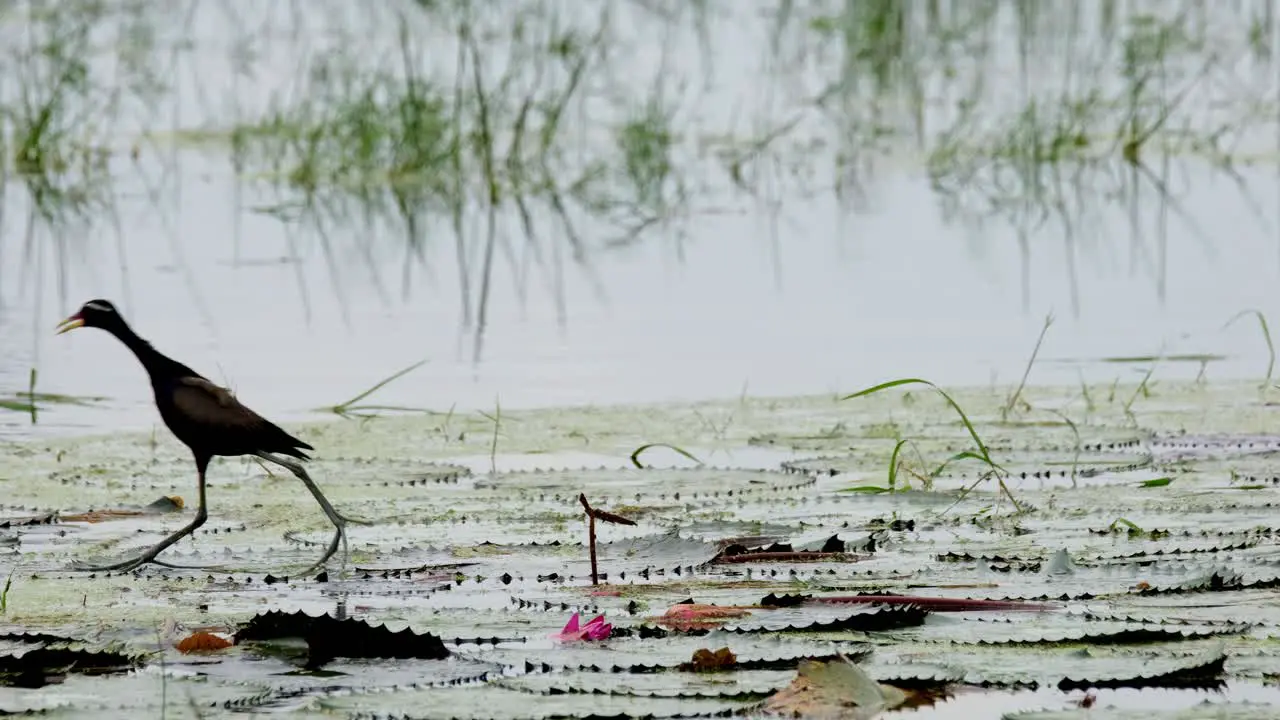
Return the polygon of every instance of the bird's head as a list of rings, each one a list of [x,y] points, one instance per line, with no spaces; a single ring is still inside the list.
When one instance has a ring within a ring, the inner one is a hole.
[[[115,307],[110,301],[103,299],[95,299],[87,302],[75,313],[71,315],[58,324],[56,334],[61,334],[80,327],[94,327],[110,331],[125,326],[124,320]]]

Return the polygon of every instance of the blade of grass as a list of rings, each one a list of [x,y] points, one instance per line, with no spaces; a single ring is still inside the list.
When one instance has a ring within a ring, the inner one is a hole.
[[[36,400],[36,391],[35,391],[38,374],[37,368],[33,366],[29,373],[28,396],[30,407],[30,416],[32,425],[37,424],[38,416],[38,410]]]
[[[992,463],[989,459],[971,451],[962,451],[952,456],[946,460],[930,473],[930,477],[937,478],[944,469],[954,462],[965,459],[974,459],[986,463],[993,469],[1004,470],[999,465]]]
[[[1113,531],[1120,525],[1127,527],[1130,532],[1140,534],[1144,532],[1142,528],[1128,519],[1121,517],[1114,520],[1110,525],[1108,529]]]
[[[1075,438],[1075,442],[1073,448],[1073,456],[1071,466],[1071,476],[1073,488],[1077,486],[1077,470],[1080,455],[1083,449],[1079,432],[1075,423],[1065,414],[1055,409],[1051,409],[1050,412],[1060,417],[1070,428]]]
[[[1224,330],[1242,317],[1251,314],[1257,317],[1268,351],[1268,362],[1264,381],[1260,387],[1264,389],[1271,383],[1276,359],[1276,352],[1265,315],[1261,311],[1254,309],[1246,309],[1238,313],[1222,325]]]
[[[639,461],[639,457],[642,453],[652,448],[659,447],[666,448],[675,452],[700,465],[705,465],[705,463],[689,452],[677,446],[672,445],[665,443],[658,442],[645,444],[637,448],[631,453],[630,458],[631,462],[638,468],[644,469],[647,467]]]
[[[336,414],[341,415],[345,413],[356,403],[368,397],[385,386],[427,363],[429,361],[425,359],[413,364],[385,378],[359,394],[347,401],[334,406],[330,410]]]
[[[888,474],[888,486],[891,491],[895,491],[898,466],[898,460],[901,450],[908,440],[902,439],[897,441],[891,455]]]
[[[500,399],[495,396],[495,413],[492,417],[494,428],[490,450],[491,474],[496,474],[496,453],[501,422],[501,416]]]
[[[1015,390],[1009,397],[1001,412],[1002,420],[1005,420],[1012,411],[1025,388],[1030,373],[1048,330],[1054,321],[1052,313],[1045,316],[1043,325],[1032,353],[1028,360],[1019,384]]]
[[[988,450],[963,410],[950,395],[932,382],[917,378],[904,378],[887,382],[849,394],[838,399],[842,401],[858,398],[896,387],[909,384],[923,384],[931,387],[941,394],[958,414],[962,422],[978,448],[982,459],[990,465],[996,468],[996,464],[991,459]]]
[[[847,493],[862,493],[871,494],[890,493],[894,492],[893,489],[879,486],[858,486],[854,487],[840,489],[838,492]]]
[[[15,400],[0,399],[0,409],[3,409],[18,412],[30,413],[34,411],[32,404]]]
[[[1139,384],[1124,406],[1123,410],[1127,418],[1137,427],[1137,421],[1132,411],[1132,406],[1137,399],[1139,395],[1149,392],[1148,385],[1149,381],[1158,365],[1159,359],[1156,359],[1150,366]]]
[[[3,590],[0,590],[0,615],[3,615],[7,610],[7,598],[11,588],[13,577],[17,569],[17,564],[11,570],[6,580]]]

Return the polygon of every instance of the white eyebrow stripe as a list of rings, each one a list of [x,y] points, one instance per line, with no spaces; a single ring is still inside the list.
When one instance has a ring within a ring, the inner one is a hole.
[[[86,307],[96,310],[109,312],[113,309],[109,306],[96,302],[86,302]]]

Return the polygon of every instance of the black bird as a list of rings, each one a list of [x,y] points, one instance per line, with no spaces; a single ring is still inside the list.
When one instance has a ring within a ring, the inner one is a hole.
[[[303,461],[311,459],[303,450],[314,450],[313,446],[291,435],[242,404],[227,390],[218,386],[185,365],[162,354],[132,330],[111,302],[95,298],[57,325],[57,335],[81,327],[99,328],[113,335],[132,351],[149,375],[157,407],[166,426],[193,454],[198,474],[198,506],[192,522],[135,558],[114,564],[99,566],[79,565],[84,570],[129,570],[149,562],[173,567],[155,558],[163,551],[204,524],[207,518],[206,499],[206,470],[213,456],[253,455],[287,468],[304,483],[337,530],[323,557],[304,572],[320,567],[334,555],[341,541],[346,558],[346,523],[362,523],[339,514],[299,463],[279,457],[285,455]]]

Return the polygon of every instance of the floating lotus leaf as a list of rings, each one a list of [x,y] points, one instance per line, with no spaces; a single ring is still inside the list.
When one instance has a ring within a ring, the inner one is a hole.
[[[195,707],[206,709],[214,716],[219,711],[251,711],[266,707],[273,699],[273,692],[264,685],[246,679],[227,682],[209,682],[204,678],[183,673],[163,674],[147,669],[134,673],[103,675],[68,674],[63,682],[37,689],[16,689],[0,692],[0,714],[39,713],[53,716],[122,718],[135,717],[185,716]]]
[[[452,463],[426,462],[419,460],[369,456],[356,457],[336,457],[326,460],[332,465],[341,468],[344,484],[362,484],[368,487],[393,488],[430,488],[433,493],[444,489],[460,488],[464,490],[474,488],[474,481],[470,467]]]
[[[1164,460],[1193,460],[1235,458],[1280,451],[1280,436],[1263,434],[1197,433],[1158,434],[1147,442],[1153,455]]]
[[[462,717],[484,720],[520,720],[608,718],[676,718],[723,716],[754,705],[755,699],[729,700],[714,698],[664,698],[629,695],[574,694],[552,695],[534,694],[515,687],[492,684],[416,692],[361,694],[326,699],[325,705],[333,710],[353,713],[355,717],[395,717],[404,720],[451,720]]]
[[[125,672],[141,664],[141,658],[115,649],[90,649],[82,643],[74,642],[50,641],[30,642],[10,639],[0,641],[0,685],[35,688],[52,683],[61,683],[67,673],[90,674],[104,674]]]
[[[52,523],[56,521],[56,513],[49,512],[31,515],[9,516],[0,516],[0,529],[4,529],[22,527],[33,525],[40,525]]]
[[[1101,704],[1087,709],[1026,711],[1006,714],[1003,720],[1147,720],[1154,718],[1161,720],[1272,720],[1275,716],[1275,704],[1240,702],[1198,702],[1191,707],[1172,709],[1154,709],[1150,707],[1107,707]],[[1153,692],[1153,698],[1160,695]]]
[[[549,638],[560,629],[554,622],[548,622],[527,636],[528,642],[454,647],[455,655],[479,662],[492,663],[515,669],[578,670],[609,673],[616,672],[647,673],[657,671],[683,672],[680,668],[687,663],[697,650],[708,647],[728,647],[737,657],[740,668],[766,670],[793,669],[801,659],[830,657],[840,653],[856,658],[865,656],[870,650],[866,643],[809,636],[781,634],[744,634],[718,630],[700,633],[662,633],[658,635],[636,632],[602,641],[558,643]],[[607,616],[611,623],[619,618]]]
[[[727,674],[711,675],[683,672],[609,673],[574,671],[553,674],[545,673],[527,674],[506,682],[507,686],[541,694],[598,694],[649,697],[717,698],[739,700],[759,699],[787,685],[795,675],[795,667],[801,660],[797,658],[789,669],[769,670],[740,670]]]
[[[940,656],[937,644],[918,644],[909,642],[881,648],[864,663],[872,676],[882,681],[890,677],[913,676],[912,667],[918,664],[927,676],[959,675],[965,683],[995,686],[1053,686],[1062,689],[1094,687],[1213,687],[1220,683],[1226,656],[1218,640],[1190,640],[1177,643],[1149,646],[1103,646],[1061,647],[1054,645],[1019,645],[1001,644],[970,648],[951,646]]]
[[[538,470],[502,473],[477,480],[476,489],[499,490],[503,492],[553,496],[585,494],[594,506],[604,507],[612,503],[660,504],[713,502],[722,503],[741,497],[763,496],[795,491],[813,484],[813,480],[775,471],[720,468],[644,469],[636,468],[597,468],[573,470]]]
[[[764,610],[752,614],[750,620],[725,623],[725,631],[742,633],[765,632],[836,632],[847,631],[874,632],[918,625],[924,622],[927,614],[925,610],[911,606],[865,605],[852,607],[835,605],[825,606],[810,606]]]
[[[297,481],[248,461],[219,460],[210,471],[211,518],[200,533],[168,550],[164,559],[213,569],[150,568],[126,575],[71,573],[69,561],[137,551],[191,518],[194,486],[189,456],[164,443],[153,449],[145,437],[69,443],[63,449],[1,453],[9,538],[21,541],[22,554],[0,554],[0,583],[15,567],[0,651],[14,657],[34,645],[92,653],[122,641],[121,655],[140,658],[137,673],[99,677],[68,673],[60,684],[2,695],[14,710],[57,707],[53,692],[73,691],[74,712],[146,718],[188,712],[172,700],[179,692],[218,712],[313,710],[360,716],[519,717],[720,713],[750,708],[762,693],[787,685],[802,660],[859,656],[873,678],[907,687],[957,684],[996,688],[987,700],[1016,696],[999,688],[1041,687],[1008,707],[1061,707],[1084,696],[1057,688],[1228,683],[1223,700],[1238,692],[1240,679],[1275,677],[1280,571],[1280,458],[1267,442],[1247,440],[1260,419],[1240,417],[1238,403],[1257,408],[1257,393],[1162,384],[1133,428],[1119,406],[1098,398],[1078,441],[1064,421],[1038,409],[1001,414],[1000,402],[974,390],[957,395],[998,462],[1013,472],[1004,491],[990,479],[961,494],[982,467],[970,458],[946,466],[926,493],[913,477],[910,492],[840,492],[855,485],[884,487],[895,437],[912,437],[905,474],[974,446],[947,403],[897,397],[832,403],[828,398],[761,402],[716,437],[687,410],[522,412],[499,436],[498,474],[487,474],[491,440],[442,438],[438,419],[335,424],[306,429],[319,448],[312,474],[341,511],[375,521],[350,528],[351,558],[345,569],[298,577],[331,537],[321,513],[299,501]],[[184,656],[171,645],[198,628],[299,611],[331,614],[394,636],[427,633],[450,654],[444,660],[333,656],[317,670],[306,637],[245,642],[206,656]],[[794,472],[733,469],[641,470],[624,466],[651,433],[721,463],[753,436],[839,456],[839,475],[756,446],[749,461],[785,462]],[[597,507],[637,520],[636,527],[597,526],[601,585],[591,586],[581,492]],[[685,603],[746,610],[678,631],[655,620]],[[574,612],[587,619],[602,613],[614,629],[608,640],[553,642]],[[727,648],[738,662],[708,674],[682,671],[697,650]],[[186,503],[162,515],[104,515],[104,509],[137,509],[172,494]],[[1205,425],[1224,431],[1214,440],[1169,438],[1172,427]],[[1072,419],[1084,420],[1069,398],[1027,389],[1033,408],[1050,396]],[[601,466],[583,470],[508,470],[577,459]],[[103,629],[101,642],[73,642],[87,623]],[[963,690],[937,708],[991,708],[966,705]],[[161,657],[170,697],[161,700]],[[492,429],[491,424],[464,428],[473,437]],[[701,411],[726,418],[737,406]],[[171,619],[182,627],[156,637]],[[113,681],[133,695],[107,692]]]
[[[899,632],[897,636],[920,640],[934,640],[959,644],[969,643],[981,645],[1004,644],[1084,644],[1093,646],[1165,643],[1247,633],[1251,627],[1243,624],[1233,625],[1167,625],[1122,621],[1096,621],[1082,622],[1078,615],[1063,613],[1040,613],[1025,617],[1008,616],[1001,613],[984,613],[984,617],[964,617],[953,622],[930,624]]]
[[[373,626],[355,619],[336,619],[328,615],[314,617],[302,612],[286,613],[271,611],[255,616],[236,631],[236,642],[270,640],[293,637],[304,639],[308,647],[308,666],[316,667],[338,657],[351,658],[397,658],[442,659],[450,654],[439,638],[429,633],[420,635],[409,628],[393,631],[382,625]]]

